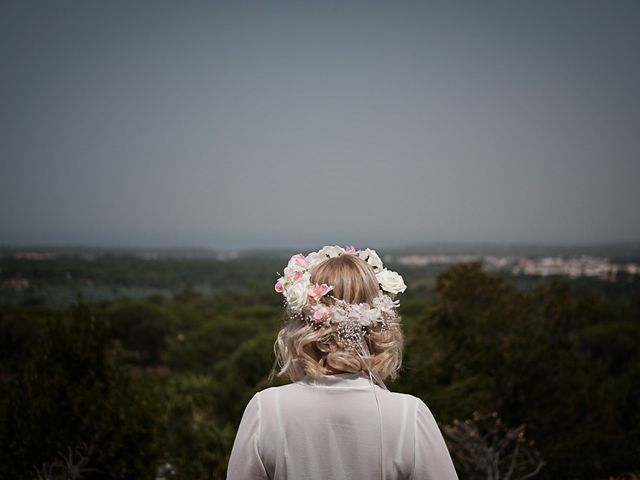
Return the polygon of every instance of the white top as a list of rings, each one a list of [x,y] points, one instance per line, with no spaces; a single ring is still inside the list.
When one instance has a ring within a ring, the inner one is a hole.
[[[307,377],[293,384],[269,388],[255,394],[246,407],[235,440],[228,465],[227,480],[251,480],[255,479],[292,480],[383,479],[458,480],[457,475],[442,435],[430,410],[419,398],[405,394],[390,392],[372,384],[368,378],[358,374],[340,374],[313,378]]]

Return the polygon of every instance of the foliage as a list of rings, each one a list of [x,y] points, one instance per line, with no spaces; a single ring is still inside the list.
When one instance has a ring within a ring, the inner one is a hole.
[[[155,438],[158,428],[156,402],[135,384],[121,361],[106,351],[108,337],[106,326],[93,317],[87,306],[79,304],[73,307],[70,316],[57,316],[47,322],[40,343],[12,383],[6,386],[0,411],[0,464],[8,478],[27,478],[28,472],[44,464],[50,464],[59,458],[59,452],[85,443],[93,446],[90,464],[92,471],[86,478],[151,478],[157,455]]]
[[[399,387],[419,395],[428,403],[442,422],[450,422],[453,418],[468,417],[475,411],[499,411],[508,424],[525,423],[530,434],[537,442],[548,465],[541,474],[546,478],[585,478],[603,475],[612,471],[627,471],[634,467],[640,444],[638,413],[640,398],[638,391],[639,357],[637,347],[638,323],[604,321],[597,300],[590,296],[574,296],[566,282],[554,281],[523,293],[507,281],[502,275],[485,273],[478,262],[453,266],[439,276],[436,288],[437,299],[426,309],[423,321],[415,323],[409,334],[406,359],[407,371]]]
[[[171,378],[166,387],[164,403],[166,407],[165,415],[167,459],[175,466],[176,475],[172,478],[188,480],[201,480],[222,479],[225,475],[228,455],[233,441],[235,431],[231,426],[222,427],[225,415],[224,410],[218,411],[214,408],[212,400],[221,387],[208,375],[180,374]]]
[[[223,478],[238,422],[252,394],[270,384],[268,375],[273,365],[273,342],[282,318],[281,300],[272,288],[281,260],[240,259],[232,261],[181,259],[146,260],[122,255],[88,260],[62,257],[48,262],[3,259],[1,279],[23,274],[33,282],[25,304],[0,306],[0,464],[10,478],[26,478],[30,474],[53,477],[72,472],[85,478],[98,478],[95,468],[105,473],[100,478],[151,478],[156,467],[176,473],[170,478],[186,479]],[[407,338],[402,376],[391,388],[420,396],[442,423],[452,423],[455,418],[469,418],[471,423],[455,423],[450,431],[463,445],[475,431],[489,433],[513,450],[517,436],[525,429],[546,463],[539,478],[603,478],[637,469],[640,447],[640,282],[598,283],[588,279],[566,281],[513,277],[485,272],[479,263],[467,263],[437,271],[397,266],[411,287],[403,297],[400,311]],[[55,308],[43,291],[63,284],[69,292],[89,284],[115,292],[111,300],[66,309]],[[139,287],[167,289],[147,299],[115,299]],[[487,417],[473,419],[476,411],[500,413],[500,429]],[[474,445],[491,457],[485,441]],[[90,445],[90,455],[81,454],[83,444]],[[478,455],[476,467],[487,460]]]
[[[156,364],[160,363],[162,353],[165,349],[167,337],[175,331],[176,320],[163,308],[152,304],[140,302],[122,302],[108,309],[105,316],[109,326],[111,338],[120,340],[124,349],[138,354],[135,358],[138,363],[149,364]]]
[[[236,429],[246,405],[254,393],[268,385],[270,371],[274,364],[273,347],[276,335],[270,334],[264,334],[242,343],[230,358],[215,366],[214,375],[218,380],[220,387],[214,397],[214,401],[220,411],[225,411],[227,421]]]
[[[175,478],[196,480],[225,477],[227,463],[237,427],[244,409],[251,396],[265,385],[273,362],[272,353],[274,339],[271,334],[265,334],[251,339],[240,345],[234,353],[211,369],[209,373],[177,373],[171,376],[163,387],[164,397],[163,403],[166,407],[164,419],[166,440],[166,458],[175,466],[176,474]]]
[[[11,372],[15,372],[34,347],[37,337],[35,332],[38,332],[47,317],[51,316],[51,310],[39,307],[28,307],[4,306],[0,311],[0,368],[3,368]]]
[[[165,359],[167,365],[176,370],[205,372],[211,370],[215,364],[225,360],[234,353],[240,344],[245,341],[267,332],[272,332],[276,329],[282,315],[281,311],[273,307],[263,306],[243,306],[240,300],[240,306],[236,306],[233,312],[221,315],[219,314],[202,320],[193,327],[169,339]]]

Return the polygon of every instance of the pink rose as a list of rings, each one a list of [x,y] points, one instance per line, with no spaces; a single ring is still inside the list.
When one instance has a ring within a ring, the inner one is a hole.
[[[356,251],[355,246],[351,245],[349,246],[347,246],[344,253],[346,254],[355,255],[356,253]]]
[[[282,277],[278,279],[275,285],[275,291],[279,293],[282,293],[284,290],[284,278]]]

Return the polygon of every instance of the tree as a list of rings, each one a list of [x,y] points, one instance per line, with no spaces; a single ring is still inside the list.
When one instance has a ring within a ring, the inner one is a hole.
[[[234,429],[226,423],[226,412],[217,410],[213,401],[220,387],[213,377],[201,374],[179,373],[169,379],[165,389],[165,414],[167,458],[176,471],[174,478],[182,480],[213,480],[224,479],[226,470],[228,454],[231,448],[234,437]]]
[[[640,449],[640,434],[638,424],[640,359],[637,346],[638,326],[629,322],[611,323],[594,297],[574,295],[567,281],[553,281],[522,292],[501,275],[484,272],[479,262],[454,265],[437,277],[435,301],[429,304],[422,319],[414,323],[408,333],[406,356],[406,373],[399,384],[400,388],[423,398],[441,421],[448,423],[455,418],[469,418],[474,411],[498,411],[506,423],[513,425],[526,424],[529,433],[536,441],[548,464],[540,475],[545,478],[600,478],[610,472],[632,470]]]
[[[156,440],[158,429],[159,412],[155,398],[133,381],[120,358],[107,350],[108,334],[106,325],[94,317],[86,305],[76,304],[68,315],[57,315],[47,321],[40,342],[15,379],[6,388],[0,408],[0,464],[7,478],[20,479],[28,477],[44,465],[53,465],[65,451],[74,451],[86,444],[91,450],[90,462],[82,467],[88,471],[86,478],[114,479],[129,478],[152,478],[159,455]]]
[[[107,310],[105,317],[110,327],[111,335],[122,341],[123,346],[127,351],[138,353],[138,359],[140,363],[156,365],[160,362],[161,356],[165,349],[167,337],[174,332],[176,321],[165,309],[152,304],[138,301],[134,302],[127,301],[116,305]]]

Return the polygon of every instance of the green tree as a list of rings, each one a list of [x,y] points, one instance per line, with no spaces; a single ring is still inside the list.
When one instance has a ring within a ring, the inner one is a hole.
[[[61,453],[86,445],[92,453],[87,467],[93,471],[86,478],[116,479],[133,478],[152,478],[159,455],[156,439],[159,428],[159,412],[156,400],[151,394],[133,381],[122,361],[107,350],[108,332],[106,325],[94,317],[86,305],[78,304],[71,309],[70,315],[58,315],[47,321],[40,342],[14,380],[6,387],[0,407],[0,464],[6,477],[14,479],[30,478],[35,469],[57,460]]]
[[[440,422],[449,423],[455,418],[469,418],[475,410],[483,413],[497,411],[508,424],[525,424],[530,436],[539,446],[547,465],[540,476],[547,478],[578,478],[601,477],[611,472],[632,470],[639,451],[638,427],[628,422],[638,418],[638,352],[636,347],[637,324],[616,325],[608,322],[594,296],[575,296],[566,281],[555,281],[521,292],[502,275],[483,272],[480,262],[454,265],[437,277],[435,301],[428,306],[421,321],[415,321],[408,333],[405,374],[398,386],[422,397],[431,406]]]
[[[282,311],[273,307],[254,305],[247,306],[239,304],[230,311],[204,319],[198,324],[181,335],[176,336],[170,339],[165,357],[167,365],[174,369],[181,371],[188,371],[209,372],[216,363],[227,360],[240,346],[244,342],[266,332],[274,332],[281,319]]]
[[[202,374],[183,373],[174,375],[168,382],[165,389],[165,417],[167,458],[175,468],[177,480],[211,480],[224,479],[229,453],[234,437],[234,429],[225,421],[226,410],[217,411],[213,401],[220,387],[213,377]]]
[[[165,416],[167,447],[167,458],[175,466],[177,478],[193,480],[225,478],[228,457],[233,443],[236,429],[247,403],[253,394],[268,385],[268,376],[274,360],[273,353],[274,335],[264,333],[241,344],[232,355],[218,363],[206,373],[174,373],[164,387],[166,409]]]
[[[177,321],[166,309],[152,304],[139,301],[134,302],[126,301],[117,304],[107,310],[105,317],[109,324],[112,336],[122,341],[123,347],[128,351],[137,353],[137,360],[141,363],[154,365],[160,363],[161,357],[166,347],[167,339],[175,330]]]
[[[234,429],[238,425],[243,412],[252,395],[258,391],[270,385],[269,375],[275,361],[273,350],[275,334],[267,333],[255,337],[241,344],[233,354],[227,359],[218,363],[213,370],[213,375],[219,386],[214,397],[214,403],[218,411],[224,411],[226,420]]]

